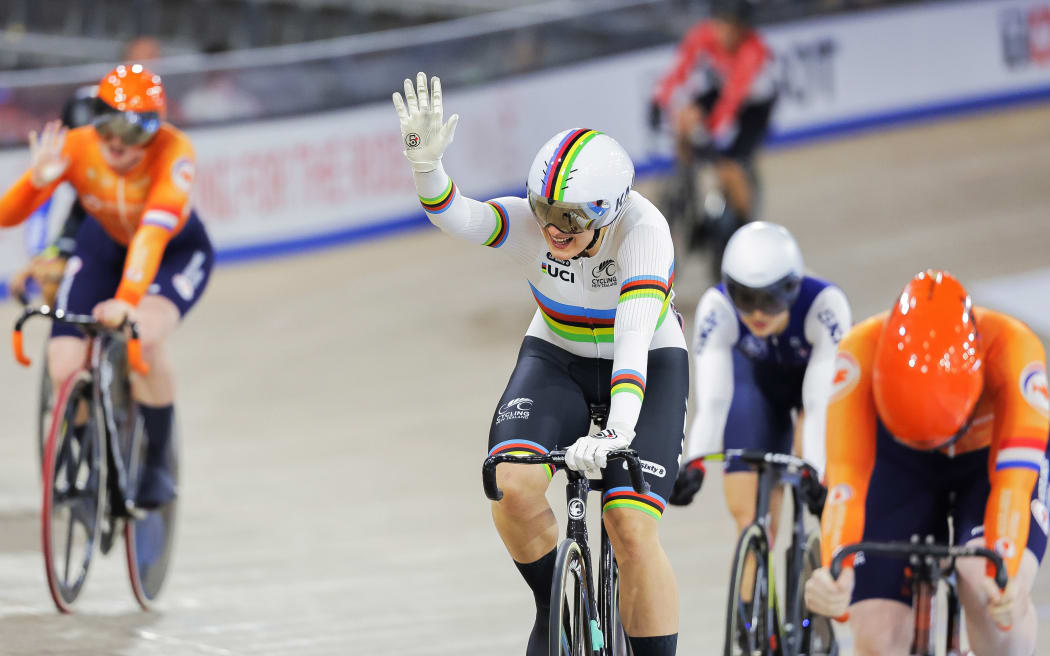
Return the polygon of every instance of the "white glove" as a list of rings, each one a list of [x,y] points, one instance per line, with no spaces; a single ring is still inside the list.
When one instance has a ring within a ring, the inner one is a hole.
[[[837,580],[832,578],[828,569],[823,567],[814,571],[810,578],[805,585],[805,601],[808,608],[815,613],[828,617],[839,618],[847,612],[855,583],[855,575],[852,567],[844,568]]]
[[[581,471],[589,478],[597,479],[601,477],[601,469],[607,465],[607,456],[609,452],[629,446],[634,436],[633,431],[629,434],[613,429],[607,429],[593,435],[579,438],[575,443],[566,450],[565,463],[572,470]]]
[[[38,188],[42,188],[59,178],[69,165],[69,161],[62,153],[67,131],[57,119],[47,123],[38,138],[36,131],[31,131],[29,135],[29,141],[31,156],[31,183]]]
[[[439,78],[435,76],[431,81],[432,92],[428,92],[426,74],[420,71],[417,75],[415,90],[410,79],[404,79],[404,101],[399,93],[394,92],[392,98],[400,123],[403,143],[405,147],[404,153],[416,172],[427,172],[436,169],[445,150],[452,141],[459,116],[454,114],[443,124],[443,113],[441,87]]]

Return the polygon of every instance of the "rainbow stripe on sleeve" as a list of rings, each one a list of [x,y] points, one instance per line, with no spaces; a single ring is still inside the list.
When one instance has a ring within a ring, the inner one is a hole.
[[[636,493],[632,487],[624,487],[616,487],[606,491],[603,496],[603,513],[613,508],[631,508],[648,514],[656,519],[660,519],[667,503],[663,498],[652,492],[646,495]]]
[[[483,245],[494,248],[498,248],[506,241],[509,226],[506,209],[499,203],[495,201],[489,201],[485,204],[489,205],[495,215],[497,223],[493,231]]]
[[[620,369],[612,373],[611,388],[611,395],[615,395],[619,393],[629,393],[633,394],[639,398],[639,400],[644,400],[645,378],[640,372],[629,369]]]
[[[543,445],[527,440],[508,440],[495,445],[489,452],[489,456],[497,454],[504,454],[531,456],[532,455],[546,455],[549,451]],[[553,465],[544,465],[547,475],[549,481],[552,478],[556,470]]]
[[[456,187],[450,178],[445,189],[441,194],[432,198],[425,198],[420,195],[420,201],[424,209],[427,213],[434,214],[442,213],[450,207],[456,195]]]
[[[616,309],[600,310],[560,303],[543,295],[530,282],[529,284],[542,316],[553,333],[567,340],[578,342],[613,342],[613,335]]]

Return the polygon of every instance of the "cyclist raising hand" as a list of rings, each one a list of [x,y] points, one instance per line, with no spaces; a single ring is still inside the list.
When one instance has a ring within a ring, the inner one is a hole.
[[[406,155],[413,168],[418,194],[429,219],[446,233],[496,249],[518,267],[529,284],[537,310],[524,338],[515,369],[493,416],[489,437],[489,453],[541,453],[567,447],[566,465],[604,482],[603,516],[620,568],[620,613],[635,656],[668,656],[676,652],[678,603],[674,574],[658,538],[658,522],[677,470],[688,391],[688,361],[682,330],[671,303],[674,268],[670,231],[661,213],[632,188],[634,167],[625,150],[610,137],[595,130],[575,129],[560,132],[543,145],[528,171],[527,198],[507,197],[481,202],[463,196],[441,166],[441,156],[453,137],[457,116],[443,124],[440,81],[419,73],[415,84],[405,79],[404,97],[394,94]],[[547,622],[557,536],[555,517],[544,495],[552,472],[523,465],[504,465],[497,481],[506,496],[491,506],[497,530],[535,597],[537,614],[527,654],[547,654]],[[651,494],[634,493],[625,467],[604,469],[608,452],[631,444],[645,462]],[[591,405],[609,404],[607,429],[588,436]]]
[[[0,199],[0,226],[21,224],[63,181],[70,182],[89,216],[77,231],[75,248],[58,291],[57,307],[71,314],[92,314],[100,321],[115,328],[131,317],[138,321],[144,357],[150,367],[149,376],[133,376],[133,389],[148,435],[146,466],[135,503],[145,508],[166,504],[176,493],[167,458],[172,428],[174,389],[173,371],[164,349],[164,342],[203,292],[214,259],[210,240],[189,201],[195,172],[193,147],[186,136],[165,121],[166,99],[160,78],[137,64],[117,66],[99,82],[97,109],[92,125],[66,131],[57,121],[47,124],[40,135],[30,134],[32,166]],[[89,347],[80,333],[66,323],[54,322],[47,352],[51,379],[58,386],[83,365]]]

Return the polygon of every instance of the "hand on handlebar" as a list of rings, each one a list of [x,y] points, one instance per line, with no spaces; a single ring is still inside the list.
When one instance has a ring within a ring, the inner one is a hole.
[[[702,458],[696,458],[683,465],[676,478],[672,492],[668,500],[672,505],[683,506],[689,505],[701,488],[706,472]]]
[[[632,431],[629,435],[622,429],[607,429],[595,434],[580,438],[565,451],[565,463],[572,470],[581,471],[590,478],[600,478],[602,469],[606,466],[609,452],[629,446],[634,436]]]
[[[1009,580],[1005,590],[1000,590],[994,579],[986,576],[981,579],[981,588],[988,601],[986,607],[989,614],[1001,631],[1009,631],[1012,627],[1027,611],[1027,595],[1019,591],[1016,577]]]
[[[14,296],[19,297],[24,296],[28,279],[32,278],[39,284],[44,303],[54,305],[57,291],[62,279],[66,262],[65,258],[41,254],[36,256],[10,279],[8,283],[9,292]]]
[[[397,91],[392,94],[393,101],[400,123],[404,153],[414,169],[419,172],[427,172],[436,169],[448,145],[452,142],[459,117],[456,113],[443,123],[442,91],[439,78],[435,76],[431,80],[431,87],[428,92],[426,73],[418,72],[414,88],[411,79],[404,79],[404,100]]]
[[[852,567],[845,568],[837,580],[832,578],[831,574],[826,566],[815,570],[805,585],[805,601],[808,608],[815,613],[832,618],[840,618],[847,613],[855,583],[854,571]]]
[[[108,327],[114,329],[118,328],[123,325],[126,321],[135,321],[135,307],[126,302],[115,298],[100,302],[94,307],[92,313],[96,320]]]

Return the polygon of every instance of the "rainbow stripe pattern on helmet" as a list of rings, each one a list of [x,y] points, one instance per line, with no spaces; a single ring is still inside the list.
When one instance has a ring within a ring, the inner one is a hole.
[[[631,487],[623,487],[616,487],[606,491],[603,496],[603,513],[613,508],[630,508],[644,512],[655,518],[660,519],[667,503],[663,498],[652,492],[648,494],[639,494]]]
[[[456,187],[450,177],[446,187],[441,194],[432,198],[425,198],[420,195],[420,201],[425,211],[431,214],[439,214],[444,212],[451,206],[456,194]]]
[[[613,342],[613,334],[616,309],[600,310],[560,303],[545,296],[529,282],[533,294],[544,320],[553,333],[567,340],[577,342]]]
[[[549,451],[540,444],[527,440],[507,440],[495,445],[489,452],[488,456],[499,454],[505,454],[526,456],[541,455],[546,455]],[[546,464],[544,467],[549,481],[552,477],[556,470],[552,465]]]
[[[629,393],[633,394],[639,398],[639,400],[644,401],[645,380],[645,376],[637,371],[629,369],[616,370],[612,375],[611,384],[611,395],[614,396],[619,393]]]
[[[602,133],[594,130],[582,128],[569,132],[558,145],[547,164],[542,183],[542,194],[549,202],[562,201],[572,172],[575,161],[584,146],[595,137]]]
[[[482,245],[494,248],[499,248],[506,240],[509,230],[509,226],[506,209],[499,203],[495,201],[489,201],[486,203],[491,208],[496,218],[497,224],[490,236]]]

